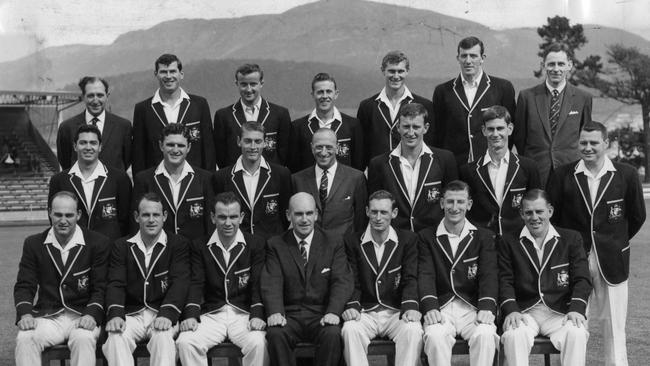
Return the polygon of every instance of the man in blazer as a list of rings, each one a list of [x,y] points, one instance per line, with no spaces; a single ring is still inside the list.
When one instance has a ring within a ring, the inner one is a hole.
[[[163,205],[167,215],[167,219],[164,224],[164,229],[168,232],[181,235],[191,240],[212,232],[212,224],[206,210],[213,196],[210,173],[197,167],[191,165],[185,160],[191,148],[189,132],[185,125],[173,123],[163,127],[159,148],[163,155],[163,160],[157,165],[139,173],[134,178],[134,192],[133,197],[137,200],[148,192],[154,192],[163,198]]]
[[[263,98],[260,93],[264,83],[263,71],[258,64],[244,64],[235,71],[235,83],[241,96],[240,100],[231,105],[216,111],[214,118],[214,144],[217,148],[217,165],[221,168],[235,164],[241,152],[236,140],[242,125],[248,121],[255,121],[263,125],[266,132],[265,139],[264,156],[267,161],[284,166],[287,162],[289,149],[289,138],[291,127],[291,120],[288,110],[284,107],[274,104]]]
[[[107,80],[94,76],[85,76],[80,80],[79,84],[86,107],[82,113],[62,122],[59,127],[56,140],[57,150],[57,157],[62,170],[69,169],[75,162],[77,155],[74,150],[75,141],[73,139],[80,125],[96,125],[103,136],[103,149],[100,154],[100,159],[107,165],[121,171],[126,171],[131,164],[132,132],[131,122],[125,119],[106,111],[105,106],[108,100],[109,92],[109,86]]]
[[[506,232],[519,231],[524,224],[519,211],[522,196],[530,189],[540,187],[539,176],[536,164],[530,159],[513,154],[509,148],[509,137],[512,133],[513,127],[510,114],[504,106],[490,106],[482,114],[483,123],[482,132],[486,139],[488,148],[485,154],[473,162],[460,167],[460,179],[468,183],[472,191],[473,201],[476,203],[468,213],[468,218],[477,225],[491,230],[501,236]]]
[[[185,303],[190,282],[189,249],[189,241],[181,236],[165,232],[162,227],[168,213],[163,208],[162,200],[156,193],[148,193],[137,200],[137,210],[133,213],[140,230],[132,237],[119,239],[113,246],[109,268],[108,282],[106,290],[107,321],[106,328],[108,337],[102,349],[109,366],[122,366],[133,365],[132,353],[136,347],[136,343],[147,339],[151,365],[164,366],[176,366],[176,350],[173,338],[178,331],[177,322]]]
[[[81,215],[77,198],[72,192],[62,191],[54,195],[50,202],[49,215],[52,226],[43,232],[29,237],[25,241],[14,291],[14,301],[17,315],[16,322],[19,329],[16,339],[15,360],[17,366],[31,366],[41,364],[41,353],[45,348],[66,342],[70,350],[71,366],[84,366],[94,364],[96,344],[104,316],[104,294],[106,282],[107,258],[110,252],[110,241],[103,235],[83,229],[76,224]]]
[[[159,88],[153,96],[136,104],[134,109],[133,126],[133,176],[139,172],[157,165],[162,158],[158,143],[163,128],[169,124],[174,123],[182,124],[188,129],[191,143],[193,148],[186,158],[191,165],[210,171],[214,170],[216,166],[214,143],[212,137],[212,124],[209,106],[205,98],[195,95],[187,94],[180,85],[183,78],[182,64],[176,55],[163,54],[155,62],[155,75],[159,84]]]
[[[283,232],[287,228],[285,212],[291,192],[291,172],[285,167],[268,161],[263,157],[265,131],[264,126],[256,122],[245,122],[241,127],[237,141],[240,147],[241,155],[233,165],[219,170],[214,174],[213,183],[214,192],[218,193],[230,191],[235,192],[243,204],[242,210],[243,218],[240,228],[246,232],[260,236],[265,239]]]
[[[110,239],[115,240],[127,234],[129,226],[129,214],[132,203],[131,198],[132,189],[130,180],[125,172],[103,164],[99,157],[103,148],[102,137],[98,127],[91,125],[81,125],[75,133],[74,138],[74,148],[77,158],[72,167],[53,176],[49,183],[49,200],[58,192],[63,191],[75,192],[81,204],[81,217],[78,224],[83,227],[101,233]]]
[[[587,307],[587,302],[592,289],[587,260],[580,235],[576,231],[556,228],[548,222],[554,212],[546,192],[539,189],[534,189],[527,192],[522,199],[521,214],[526,226],[519,232],[508,232],[497,246],[499,258],[499,300],[502,313],[505,317],[502,338],[507,364],[511,366],[524,366],[529,364],[529,353],[533,346],[535,337],[539,334],[549,337],[555,348],[560,349],[562,365],[581,366],[585,365],[588,334],[585,314]]]
[[[292,175],[292,184],[294,192],[305,192],[311,194],[315,199],[318,212],[318,218],[317,222],[320,227],[334,238],[342,239],[344,234],[349,230],[354,232],[362,230],[365,223],[365,215],[364,211],[367,200],[366,180],[362,172],[338,162],[336,152],[338,148],[336,135],[331,129],[323,128],[316,131],[312,138],[311,147],[316,164]]]
[[[344,344],[344,357],[347,365],[368,366],[367,347],[374,337],[387,337],[395,342],[395,358],[400,361],[399,365],[410,366],[419,365],[422,348],[422,327],[420,323],[421,315],[418,310],[419,302],[417,284],[417,235],[405,230],[394,229],[391,225],[391,220],[397,216],[395,201],[390,193],[384,190],[371,193],[366,213],[370,221],[365,231],[347,234],[345,238],[345,246],[348,259],[353,275],[355,286],[352,296],[346,305],[342,317],[345,322],[342,329],[342,336]]]
[[[409,58],[402,51],[390,51],[382,58],[381,70],[385,80],[385,86],[380,92],[361,102],[357,111],[357,117],[364,132],[364,157],[362,171],[374,157],[394,150],[400,142],[400,136],[397,129],[401,107],[414,102],[423,105],[427,111],[426,124],[432,124],[433,108],[431,103],[428,99],[412,93],[406,85],[406,81],[410,68]],[[432,131],[428,131],[424,138],[426,144],[430,145],[433,141]]]
[[[368,187],[370,192],[383,189],[392,193],[397,203],[398,215],[393,222],[394,227],[405,230],[417,231],[436,225],[442,219],[443,213],[439,204],[442,188],[447,184],[457,178],[457,171],[456,162],[452,153],[446,150],[430,147],[424,143],[423,138],[430,126],[426,121],[427,112],[424,106],[418,103],[411,103],[402,107],[400,111],[400,118],[397,130],[401,137],[401,141],[394,150],[376,157],[370,162],[368,169]]]
[[[322,231],[314,226],[318,214],[314,198],[309,194],[302,192],[294,195],[290,200],[287,215],[294,228],[267,241],[266,261],[261,278],[261,294],[268,318],[267,339],[271,366],[296,366],[296,361],[293,355],[293,349],[298,341],[304,340],[317,343],[315,358],[315,366],[338,366],[341,356],[340,317],[346,302],[350,297],[353,289],[353,282],[342,241],[333,240]]]
[[[338,162],[345,164],[359,170],[365,169],[364,161],[363,134],[359,121],[355,118],[342,113],[336,108],[335,102],[339,94],[335,78],[327,73],[318,73],[312,80],[311,88],[316,107],[310,114],[292,122],[292,126],[289,147],[289,167],[294,173],[313,165],[315,161],[312,155],[311,144],[313,134],[321,128],[328,128],[334,131],[336,135],[338,146],[336,153]]]
[[[529,157],[537,163],[542,184],[545,188],[552,171],[560,166],[579,159],[578,144],[580,127],[591,121],[592,101],[591,95],[567,83],[567,78],[573,66],[564,47],[556,43],[546,50],[543,59],[542,66],[546,76],[545,82],[536,86],[521,91],[518,98],[513,139],[519,155]]]
[[[496,333],[495,321],[498,291],[498,269],[494,234],[488,230],[476,227],[466,219],[466,212],[472,208],[472,202],[468,185],[461,181],[453,181],[446,186],[440,204],[444,211],[444,217],[437,228],[427,228],[419,233],[420,240],[418,270],[418,282],[420,301],[420,309],[424,316],[424,349],[430,365],[451,365],[452,348],[457,335],[468,341],[470,366],[485,366],[492,365],[499,338]]]
[[[580,160],[560,167],[554,172],[549,181],[549,193],[557,214],[556,221],[559,226],[571,228],[581,233],[585,249],[588,254],[589,266],[594,290],[590,302],[590,316],[592,321],[602,321],[604,333],[605,366],[627,365],[625,326],[627,311],[628,285],[630,254],[630,239],[641,229],[646,217],[642,187],[636,170],[629,165],[613,162],[605,155],[608,146],[607,129],[603,124],[596,122],[589,122],[582,127],[579,138]]]
[[[191,249],[192,281],[180,328],[181,332],[176,342],[182,365],[207,365],[206,353],[209,349],[228,339],[243,351],[243,366],[268,366],[268,354],[266,348],[264,307],[261,300],[259,281],[265,255],[265,241],[259,237],[242,232],[239,228],[244,216],[238,196],[232,192],[224,192],[216,195],[214,205],[211,205],[211,218],[217,229],[211,235],[193,241]]]

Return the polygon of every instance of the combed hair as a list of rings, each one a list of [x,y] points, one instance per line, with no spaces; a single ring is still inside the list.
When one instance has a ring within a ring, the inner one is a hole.
[[[49,199],[48,204],[48,210],[51,210],[53,200],[58,197],[66,197],[70,198],[75,202],[77,211],[79,208],[79,200],[77,196],[73,193],[69,191],[63,190],[58,192],[57,192]]]
[[[482,116],[482,120],[483,124],[492,120],[497,119],[503,119],[507,124],[511,123],[511,118],[510,114],[506,108],[502,106],[498,105],[494,105],[487,108],[483,111]]]
[[[239,131],[238,137],[239,135],[240,139],[244,131],[256,131],[260,132],[264,135],[265,134],[265,130],[263,125],[258,122],[254,121],[248,121],[244,123],[243,123]]]
[[[551,44],[543,50],[542,59],[545,60],[549,53],[556,52],[563,52],[568,56],[570,53],[570,49],[565,43],[561,43],[557,42]]]
[[[90,124],[81,124],[75,133],[73,142],[78,142],[79,137],[81,133],[95,133],[100,143],[102,142],[102,138],[101,133],[98,127],[94,125]]]
[[[172,135],[181,135],[186,138],[189,143],[190,140],[189,131],[183,124],[177,123],[169,123],[163,128],[161,132],[160,141],[164,141],[165,137]]]
[[[159,65],[169,66],[170,65],[174,62],[176,62],[178,67],[178,71],[182,71],[182,64],[180,60],[176,55],[172,54],[164,54],[162,55],[156,59],[155,64],[155,71],[157,72],[159,68]]]
[[[407,72],[410,68],[410,62],[408,58],[404,52],[398,50],[394,50],[389,52],[383,57],[381,67],[381,71],[385,70],[389,64],[393,65],[398,64],[404,61]]]
[[[139,206],[143,200],[147,200],[147,201],[159,203],[161,204],[163,208],[163,212],[165,212],[165,209],[161,196],[154,192],[147,192],[138,197],[136,202],[135,211],[139,213]]]
[[[312,81],[311,86],[312,91],[314,91],[314,87],[315,83],[325,81],[331,81],[334,85],[335,90],[337,90],[337,84],[335,78],[331,75],[327,73],[319,73],[314,76],[314,77]]]
[[[466,191],[468,195],[468,199],[469,197],[471,200],[472,194],[471,189],[469,185],[465,182],[461,180],[455,180],[450,182],[443,188],[442,193],[442,197],[444,197],[445,193],[449,191]]]
[[[607,140],[608,138],[608,133],[607,129],[605,125],[599,122],[595,121],[592,121],[585,124],[581,127],[581,131],[590,132],[597,131],[601,132],[601,134],[603,138],[603,140]]]
[[[463,38],[458,44],[457,49],[457,54],[460,54],[460,50],[463,49],[469,49],[477,45],[480,45],[480,54],[481,56],[485,54],[485,50],[484,43],[478,38],[474,36],[470,36],[470,37]]]
[[[222,192],[218,194],[211,200],[210,211],[211,213],[215,213],[216,205],[217,203],[221,203],[227,206],[236,202],[239,206],[241,212],[241,201],[235,193],[231,191],[225,191],[227,192]]]
[[[521,207],[523,208],[523,201],[530,201],[528,202],[534,201],[541,198],[545,200],[547,204],[550,204],[551,202],[549,195],[545,190],[537,188],[535,188],[527,191],[521,199],[522,203]]]
[[[108,82],[104,79],[96,76],[85,76],[80,79],[78,85],[82,93],[85,97],[85,88],[87,84],[92,83],[99,81],[103,84],[105,89],[105,93],[108,94],[109,90],[109,86]]]
[[[422,116],[426,120],[428,116],[428,112],[422,104],[413,102],[403,105],[400,109],[399,113],[399,117],[413,118],[418,116]]]
[[[260,76],[260,80],[263,80],[264,75],[263,71],[259,65],[257,64],[248,63],[243,65],[242,65],[236,69],[235,74],[235,80],[237,80],[239,73],[243,76],[251,74],[257,72],[259,72]]]
[[[387,199],[391,201],[391,208],[395,208],[395,202],[396,204],[394,197],[389,191],[383,190],[378,190],[374,192],[369,196],[368,201],[369,202],[373,200],[378,200]]]

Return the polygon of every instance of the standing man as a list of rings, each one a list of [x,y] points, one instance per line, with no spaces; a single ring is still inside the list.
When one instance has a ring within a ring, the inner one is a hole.
[[[460,166],[460,179],[466,182],[470,187],[476,204],[468,213],[468,218],[475,224],[491,230],[501,236],[507,232],[520,231],[523,223],[519,210],[522,197],[530,189],[540,187],[538,170],[536,164],[532,160],[512,153],[509,148],[509,137],[513,131],[513,125],[508,110],[502,106],[490,106],[482,114],[483,125],[482,132],[486,139],[488,148],[485,154],[474,162]]]
[[[53,176],[49,183],[49,200],[58,192],[63,191],[75,192],[81,205],[81,215],[78,224],[84,228],[98,232],[106,236],[113,241],[127,234],[129,226],[129,212],[132,204],[131,199],[132,188],[130,179],[124,171],[103,164],[99,157],[103,148],[101,133],[96,125],[89,125],[81,124],[75,133],[73,147],[77,157],[72,167]]]
[[[556,222],[559,226],[572,228],[580,232],[587,252],[593,288],[589,314],[592,321],[599,321],[603,324],[605,357],[605,366],[624,366],[628,364],[627,359],[625,325],[627,313],[630,248],[630,241],[643,225],[646,215],[642,188],[636,169],[626,164],[612,162],[605,153],[609,143],[606,126],[597,122],[589,122],[582,127],[579,137],[580,160],[560,167],[554,172],[549,181],[549,193],[557,214]]]
[[[102,135],[104,148],[100,154],[100,159],[107,165],[121,171],[126,171],[131,164],[132,132],[131,122],[125,119],[106,111],[105,109],[109,94],[109,86],[107,80],[94,76],[85,76],[78,83],[86,106],[85,111],[61,123],[58,130],[56,143],[57,147],[57,156],[62,170],[69,169],[74,163],[77,157],[74,148],[75,142],[73,138],[81,125],[93,125],[97,127]]]
[[[77,198],[72,192],[62,191],[54,195],[50,201],[49,214],[52,226],[43,232],[29,237],[25,241],[14,291],[14,298],[17,315],[16,323],[19,329],[16,339],[15,359],[17,366],[31,366],[41,364],[41,353],[45,348],[66,342],[70,350],[71,366],[83,366],[95,364],[96,353],[96,343],[100,333],[100,326],[104,318],[104,297],[106,281],[107,262],[110,251],[110,241],[103,235],[83,229],[76,224],[81,216]]]
[[[135,236],[117,240],[112,249],[106,293],[107,319],[106,329],[108,337],[102,349],[109,366],[133,366],[132,352],[136,349],[136,342],[148,340],[147,348],[150,354],[150,364],[158,366],[176,366],[176,352],[174,337],[178,331],[177,322],[185,303],[190,282],[190,269],[188,255],[188,240],[181,236],[166,232],[163,228],[163,223],[168,218],[161,199],[156,193],[147,193],[138,199],[134,217],[139,226],[139,230]]]
[[[410,68],[409,58],[402,51],[391,51],[382,58],[381,70],[385,79],[385,86],[380,92],[361,102],[358,108],[357,117],[364,132],[364,155],[363,168],[376,156],[393,151],[400,142],[400,136],[398,132],[399,116],[401,107],[414,102],[422,104],[427,111],[425,123],[430,125],[433,114],[433,107],[427,99],[412,93],[405,84]],[[425,135],[425,141],[429,146],[433,141],[433,136],[430,132]]]
[[[157,165],[162,158],[157,139],[164,127],[173,123],[182,124],[188,129],[189,141],[194,147],[187,157],[188,162],[192,165],[210,171],[215,170],[215,149],[212,137],[212,122],[208,103],[203,97],[187,94],[180,85],[183,78],[182,63],[176,55],[168,54],[163,54],[155,62],[155,75],[159,84],[159,88],[153,96],[135,105],[133,123],[133,176],[139,172]]]
[[[267,239],[272,236],[281,234],[287,227],[285,213],[291,192],[291,174],[286,167],[268,161],[263,157],[265,131],[264,126],[256,122],[245,122],[240,129],[237,141],[241,154],[234,165],[221,169],[215,173],[213,181],[214,193],[219,193],[231,191],[236,193],[244,204],[241,208],[243,217],[240,227],[243,231],[260,236]]]
[[[346,302],[352,294],[353,282],[342,242],[333,240],[321,230],[314,227],[318,214],[313,196],[303,192],[291,196],[287,216],[294,227],[280,236],[276,236],[267,241],[267,257],[261,279],[261,294],[268,318],[267,338],[271,366],[296,366],[296,361],[292,354],[296,343],[303,340],[316,343],[315,366],[338,366],[341,357],[340,318]]]
[[[373,158],[368,167],[368,186],[370,193],[382,189],[391,192],[397,203],[398,215],[394,221],[394,227],[415,232],[436,225],[443,218],[443,211],[439,204],[442,189],[446,184],[458,178],[456,162],[451,152],[426,145],[423,139],[429,128],[426,118],[428,113],[424,106],[418,103],[410,103],[401,108],[397,130],[402,140],[392,151]]]
[[[266,130],[264,151],[263,155],[267,161],[281,165],[286,165],[289,151],[289,138],[291,127],[291,121],[288,110],[284,107],[274,104],[263,98],[260,94],[264,83],[264,76],[263,71],[258,64],[244,64],[235,71],[235,82],[241,97],[239,101],[216,112],[214,118],[214,144],[217,148],[217,165],[221,168],[235,164],[241,152],[240,148],[237,143],[237,137],[242,125],[248,121],[259,122]]]
[[[336,153],[338,162],[360,170],[365,168],[363,161],[364,156],[363,143],[363,134],[360,123],[357,119],[342,113],[336,108],[335,103],[339,93],[334,77],[326,73],[319,73],[313,78],[311,86],[312,90],[311,94],[315,102],[316,107],[310,114],[292,122],[292,128],[290,142],[289,164],[293,173],[297,172],[314,164],[311,148],[312,137],[316,131],[322,128],[329,128],[335,132],[338,146]]]
[[[354,232],[361,231],[365,223],[365,216],[364,211],[367,200],[366,180],[364,174],[360,171],[338,162],[336,153],[338,149],[337,138],[333,130],[327,128],[323,128],[316,131],[312,137],[311,150],[316,164],[293,175],[291,179],[294,192],[305,192],[311,194],[316,200],[316,206],[318,210],[318,223],[321,228],[337,239],[342,239],[344,234],[349,230]]]
[[[440,148],[448,149],[454,153],[458,165],[470,163],[484,155],[486,150],[486,142],[481,133],[482,125],[481,115],[485,108],[495,105],[504,106],[509,112],[511,116],[515,116],[515,94],[513,86],[510,81],[485,74],[482,66],[486,57],[484,43],[479,39],[473,36],[462,39],[457,46],[457,58],[461,71],[457,77],[437,86],[434,91],[433,98],[433,145]]]
[[[395,356],[401,366],[419,366],[422,349],[422,327],[420,323],[421,315],[418,310],[419,302],[417,284],[417,235],[406,230],[394,229],[391,225],[391,220],[397,216],[397,208],[391,194],[386,191],[378,191],[371,194],[366,212],[370,221],[365,231],[352,233],[345,237],[346,252],[355,283],[355,288],[342,316],[345,322],[342,329],[342,334],[344,345],[344,357],[347,365],[368,366],[367,349],[372,339],[376,337],[387,337],[395,342]]]
[[[592,99],[591,95],[566,82],[573,66],[567,54],[566,47],[560,44],[553,44],[545,51],[542,66],[546,77],[545,82],[532,88],[521,91],[518,98],[513,139],[519,154],[533,159],[538,165],[542,185],[545,186],[552,171],[560,166],[574,161],[580,158],[578,143],[580,130],[583,125],[591,121]]]

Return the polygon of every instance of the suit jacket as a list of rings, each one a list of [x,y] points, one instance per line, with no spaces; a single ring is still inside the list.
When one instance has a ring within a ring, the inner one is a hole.
[[[314,197],[319,214],[317,221],[321,228],[337,239],[342,239],[347,230],[356,231],[364,230],[366,219],[365,209],[367,202],[366,178],[362,172],[348,166],[338,163],[332,184],[324,205],[320,201],[315,170],[315,166],[312,166],[292,175],[293,193],[304,192],[309,193]]]
[[[353,281],[342,241],[331,240],[324,232],[316,227],[311,245],[308,261],[305,266],[292,230],[288,230],[283,235],[273,237],[267,241],[266,259],[261,278],[261,296],[268,315],[278,313],[282,314],[304,310],[325,314],[329,313],[340,315],[353,290]]]
[[[491,230],[501,235],[508,232],[519,232],[524,224],[519,211],[522,198],[527,191],[534,188],[540,188],[539,174],[535,162],[527,158],[508,152],[510,154],[502,202],[501,206],[497,201],[494,188],[491,182],[487,165],[483,165],[484,156],[471,163],[460,166],[460,179],[469,184],[472,192],[473,204],[471,209],[467,214],[471,222]]]
[[[281,234],[288,226],[285,213],[291,193],[291,183],[290,172],[286,167],[268,162],[270,169],[260,167],[260,173],[254,202],[250,202],[242,175],[243,171],[235,172],[235,165],[217,171],[213,176],[213,187],[215,194],[231,191],[237,194],[243,204],[241,208],[245,215],[240,227],[242,231],[254,234],[267,239],[272,236]]]
[[[561,165],[569,163],[580,158],[578,144],[580,129],[584,124],[591,121],[592,101],[592,95],[567,83],[563,97],[556,134],[552,137],[549,119],[550,101],[550,96],[545,83],[520,91],[517,106],[517,113],[513,135],[513,140],[517,148],[518,154],[531,158],[537,163],[540,174],[542,185],[546,186],[550,172]]]
[[[504,236],[497,247],[498,251],[499,273],[499,298],[500,306],[504,316],[514,312],[526,311],[541,302],[557,313],[564,314],[574,311],[585,315],[588,299],[592,289],[588,263],[579,233],[572,230],[556,228],[560,236],[554,238],[544,245],[543,261],[540,263],[534,244],[528,238],[519,238],[519,233],[510,233]]]
[[[132,216],[131,208],[132,204],[132,192],[131,181],[125,172],[105,165],[107,174],[106,178],[99,176],[95,183],[91,202],[86,202],[86,195],[80,178],[73,174],[69,174],[69,169],[54,175],[49,181],[49,202],[56,193],[62,191],[74,192],[79,200],[79,207],[81,211],[81,217],[78,222],[79,226],[101,233],[113,241],[127,234],[129,229],[129,223]]]
[[[62,262],[60,252],[50,244],[44,245],[49,229],[44,232],[30,236],[24,242],[16,283],[14,287],[14,301],[17,314],[16,323],[24,314],[31,314],[36,317],[48,316],[68,310],[81,315],[91,315],[99,326],[102,322],[104,317],[104,299],[108,257],[110,253],[110,242],[106,237],[98,233],[82,229],[85,245],[77,245],[70,251],[65,266]]]
[[[628,241],[641,229],[646,217],[642,187],[636,170],[629,165],[613,162],[616,172],[607,172],[601,179],[595,204],[592,203],[586,175],[576,172],[577,162],[573,162],[557,169],[550,178],[548,190],[555,209],[552,221],[562,227],[569,227],[581,233],[586,253],[595,250],[601,275],[608,284],[615,285],[628,279],[629,271],[630,246]]]
[[[163,129],[168,123],[163,107],[161,103],[151,104],[153,96],[135,105],[133,121],[133,175],[150,167],[154,167],[161,161],[163,157],[159,147],[159,140]],[[189,94],[190,99],[181,101],[177,122],[185,125],[189,131],[191,147],[186,160],[191,164],[212,172],[216,166],[214,143],[212,139],[212,124],[209,106],[205,98]]]
[[[365,231],[346,235],[345,244],[347,256],[353,275],[355,287],[352,296],[346,305],[346,309],[353,308],[359,311],[370,311],[382,308],[388,308],[404,312],[408,310],[418,310],[419,306],[418,298],[417,277],[418,239],[416,234],[405,230],[396,229],[398,242],[389,241],[385,243],[385,247],[381,262],[377,261],[373,241],[361,242]]]
[[[122,238],[115,242],[112,251],[109,268],[108,283],[106,291],[107,318],[120,317],[124,319],[126,315],[131,315],[146,309],[157,311],[159,317],[164,317],[176,323],[185,304],[190,280],[190,273],[188,239],[178,235],[167,233],[167,244],[163,245],[159,243],[155,244],[149,266],[146,266],[143,253],[134,242],[130,242],[128,237]]]
[[[482,125],[482,112],[488,107],[495,105],[504,106],[509,112],[512,118],[515,118],[515,93],[511,81],[491,76],[483,72],[473,103],[469,105],[464,91],[461,75],[455,78],[437,86],[434,91],[433,98],[434,123],[432,127],[434,139],[433,146],[453,151],[459,166],[477,159],[486,153],[487,142],[481,131]]]
[[[442,189],[450,182],[458,178],[456,163],[452,153],[444,149],[431,148],[432,154],[423,154],[421,163],[417,186],[418,191],[412,204],[410,201],[403,177],[399,158],[386,153],[374,158],[370,163],[368,169],[368,191],[373,192],[383,189],[393,193],[398,209],[398,216],[391,222],[395,228],[417,232],[425,228],[437,225],[444,215],[439,203],[441,197]]]
[[[339,147],[337,153],[337,162],[345,164],[359,170],[365,169],[364,161],[364,133],[358,120],[341,112],[342,121],[335,120],[332,124],[331,128],[336,134]],[[294,173],[314,165],[315,163],[311,147],[312,135],[320,128],[318,119],[314,118],[310,121],[308,115],[292,122],[292,126],[289,147],[289,167]]]
[[[282,165],[286,164],[288,156],[291,121],[288,110],[284,107],[271,103],[263,98],[257,121],[264,126],[266,147],[264,149],[263,155],[267,161]],[[220,168],[233,165],[241,154],[241,149],[237,144],[237,140],[242,124],[246,122],[246,118],[240,100],[233,104],[217,111],[214,117],[214,144],[217,148],[217,163]]]
[[[106,112],[102,135],[102,149],[99,155],[100,160],[106,164],[121,171],[126,171],[131,164],[132,134],[132,127],[131,122],[112,113]],[[85,110],[80,114],[75,116],[61,123],[58,130],[56,142],[57,148],[57,156],[62,170],[70,169],[76,160],[76,153],[73,147],[75,134],[80,126],[86,124],[85,115]]]

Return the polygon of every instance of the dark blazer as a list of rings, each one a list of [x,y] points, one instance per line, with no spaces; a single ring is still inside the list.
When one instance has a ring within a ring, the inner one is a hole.
[[[458,178],[456,163],[452,153],[444,149],[431,148],[432,154],[424,154],[422,158],[418,180],[418,190],[413,205],[409,200],[408,192],[405,186],[399,158],[386,153],[373,159],[370,163],[368,169],[368,191],[372,193],[381,189],[391,192],[395,198],[398,209],[398,215],[392,222],[395,228],[417,232],[425,228],[437,225],[444,215],[439,203],[441,197],[442,189],[450,182]]]
[[[185,304],[190,280],[190,273],[188,239],[178,235],[167,233],[167,241],[166,246],[159,243],[155,244],[149,266],[145,265],[144,255],[137,245],[126,237],[122,238],[115,242],[111,255],[106,293],[107,319],[115,317],[125,318],[125,315],[131,315],[139,312],[146,308],[157,311],[159,317],[164,317],[176,323]]]
[[[335,175],[324,206],[320,203],[319,194],[319,188],[316,184],[315,165],[292,175],[291,179],[294,193],[303,192],[309,193],[314,197],[319,214],[318,223],[322,229],[326,231],[335,238],[342,239],[344,234],[349,230],[354,231],[360,231],[365,227],[366,219],[365,209],[367,202],[366,178],[362,172],[348,166],[338,163]]]
[[[460,74],[455,78],[439,85],[435,88],[433,96],[434,125],[432,127],[434,140],[433,146],[453,151],[459,166],[473,161],[484,155],[487,148],[487,142],[481,131],[482,125],[482,112],[488,107],[495,105],[501,105],[508,110],[512,118],[515,118],[515,93],[511,81],[491,76],[483,72],[473,103],[469,106],[464,90]]]
[[[573,162],[557,169],[550,178],[548,190],[555,209],[552,221],[559,226],[571,228],[580,232],[587,254],[593,248],[596,252],[600,273],[607,283],[614,285],[627,280],[629,275],[630,239],[641,229],[646,217],[646,213],[642,187],[636,169],[626,164],[612,162],[617,172],[609,172],[601,178],[595,205],[592,205],[586,175],[576,172],[577,162]]]
[[[391,151],[400,143],[400,136],[397,130],[397,122],[399,122],[399,112],[395,120],[391,120],[389,109],[386,105],[377,99],[380,93],[378,93],[362,101],[358,108],[357,117],[364,132],[364,151],[365,149],[362,171],[374,157]],[[400,106],[415,102],[423,105],[428,112],[428,118],[424,121],[432,126],[433,116],[433,106],[429,100],[413,93],[413,98],[405,98],[402,102]],[[433,132],[430,127],[424,137],[425,144],[431,145],[433,141]]]
[[[420,240],[418,270],[418,284],[420,299],[420,310],[424,314],[431,310],[438,310],[456,297],[479,310],[488,310],[496,314],[498,290],[498,268],[494,234],[488,230],[481,228],[472,231],[460,242],[456,252],[456,256],[453,256],[447,235],[436,236],[436,228],[428,228],[419,233]]]
[[[353,290],[353,281],[342,241],[331,240],[324,232],[316,227],[312,241],[307,265],[303,267],[303,261],[293,231],[289,230],[282,235],[273,237],[267,241],[266,259],[260,282],[262,299],[268,315],[278,313],[282,314],[304,310],[325,314],[329,313],[340,315]]]
[[[267,239],[272,236],[281,234],[288,226],[285,213],[291,193],[291,183],[290,172],[286,167],[268,162],[270,169],[260,167],[260,173],[254,202],[249,202],[249,197],[243,179],[241,171],[235,172],[235,165],[217,171],[213,177],[213,187],[215,194],[231,191],[237,194],[242,203],[241,209],[245,216],[240,226],[241,230]]]
[[[358,120],[341,112],[342,121],[335,120],[332,123],[331,129],[336,133],[338,145],[337,158],[338,162],[352,167],[359,170],[365,169],[364,161],[364,133]],[[315,163],[311,147],[312,135],[320,128],[318,118],[308,119],[308,115],[292,122],[292,126],[289,145],[288,166],[294,173],[314,165]]]
[[[139,172],[151,167],[155,167],[163,158],[159,145],[162,130],[168,123],[162,104],[158,103],[152,105],[153,96],[135,105],[133,121],[133,165],[132,170],[134,176]],[[185,125],[189,131],[191,147],[186,160],[192,165],[207,170],[212,171],[216,168],[215,149],[212,134],[212,124],[209,106],[205,98],[195,95],[189,94],[190,99],[181,101],[177,122]]]
[[[543,83],[528,89],[522,90],[519,95],[517,105],[517,113],[513,135],[513,140],[519,154],[530,158],[536,162],[539,170],[542,185],[546,186],[550,172],[561,165],[569,163],[580,158],[578,147],[580,128],[586,123],[591,122],[592,96],[586,92],[567,83],[566,87],[563,92],[563,99],[560,111],[558,126],[555,136],[551,136],[551,131],[549,119],[550,101],[550,95],[545,83]]]
[[[104,303],[108,257],[110,253],[110,242],[106,237],[98,233],[82,229],[85,245],[77,245],[70,251],[65,266],[62,262],[60,252],[50,244],[44,245],[49,229],[44,232],[30,236],[25,239],[16,282],[14,289],[14,299],[17,315],[16,322],[20,321],[21,315],[30,314],[36,317],[46,316],[56,314],[66,309],[81,315],[91,315],[99,326],[103,322],[105,310]],[[32,303],[37,299],[35,306]]]
[[[227,304],[239,310],[250,314],[250,318],[266,319],[260,293],[260,274],[264,263],[265,253],[265,242],[262,238],[243,232],[245,243],[233,243],[234,247],[228,265],[224,261],[222,251],[214,243],[209,245],[210,235],[194,240],[191,245],[192,280],[186,306],[182,318],[199,318],[201,314],[216,312],[223,306]]]
[[[156,166],[136,174],[134,181],[134,201],[131,209],[136,210],[135,203],[146,192],[156,192],[162,199],[164,208],[168,215],[164,225],[166,231],[181,235],[191,240],[212,233],[213,225],[210,218],[210,206],[213,196],[211,181],[211,173],[193,166],[194,172],[184,178],[181,185],[178,206],[174,205],[173,197],[168,180],[163,174],[155,175]],[[132,230],[133,234],[138,230]]]
[[[546,243],[544,247],[543,263],[539,262],[534,243],[525,238],[519,238],[519,233],[509,233],[502,238],[497,246],[499,267],[499,298],[500,306],[504,316],[514,312],[526,311],[541,301],[545,305],[554,311],[563,314],[574,311],[585,315],[588,299],[592,289],[588,263],[579,233],[572,230],[556,228],[559,236]]]
[[[288,157],[289,143],[289,138],[291,127],[291,120],[287,108],[271,103],[263,98],[257,121],[264,126],[266,146],[263,153],[266,160],[280,165],[285,165]],[[246,122],[246,118],[240,100],[233,104],[217,111],[214,117],[214,144],[217,148],[217,163],[220,168],[233,165],[241,154],[241,149],[237,144],[237,140],[242,124]]]
[[[519,211],[522,198],[527,191],[534,188],[540,188],[539,174],[535,162],[529,159],[510,152],[509,161],[505,184],[503,202],[501,206],[498,204],[490,178],[487,165],[483,165],[485,155],[471,163],[461,166],[459,173],[461,179],[470,185],[472,193],[473,204],[471,209],[467,214],[470,221],[476,225],[487,228],[500,235],[509,232],[519,232],[524,224]]]
[[[129,223],[132,216],[132,192],[131,181],[125,172],[112,167],[106,166],[107,178],[99,176],[95,183],[91,202],[86,202],[86,197],[81,179],[73,174],[69,174],[69,169],[56,174],[50,179],[48,203],[56,192],[67,191],[75,193],[80,202],[81,217],[77,225],[101,233],[113,241],[127,234],[129,229]]]
[[[419,310],[417,280],[418,239],[416,234],[408,231],[396,229],[398,240],[397,244],[391,240],[385,243],[385,247],[381,262],[378,263],[372,241],[362,243],[361,240],[365,232],[349,233],[345,238],[345,246],[348,259],[353,275],[355,286],[352,296],[346,305],[346,309],[353,308],[359,311],[365,310],[369,311],[384,307],[403,312],[410,310]]]

